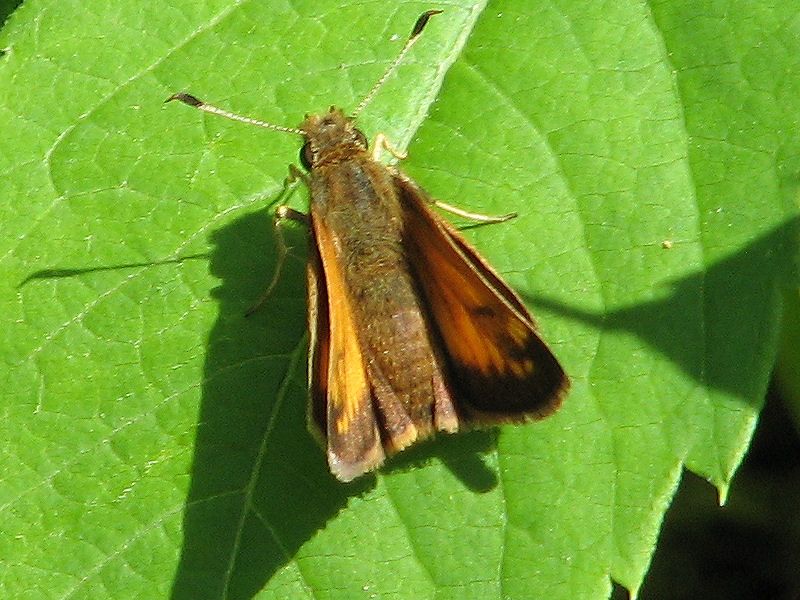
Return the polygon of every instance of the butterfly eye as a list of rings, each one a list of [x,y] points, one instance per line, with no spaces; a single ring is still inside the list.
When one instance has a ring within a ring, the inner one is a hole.
[[[302,147],[299,153],[299,158],[300,162],[306,170],[311,170],[312,166],[314,162],[314,153],[310,143],[305,143]]]
[[[363,132],[357,129],[353,129],[356,136],[356,140],[359,145],[363,147],[363,149],[368,149],[368,142],[366,137]]]

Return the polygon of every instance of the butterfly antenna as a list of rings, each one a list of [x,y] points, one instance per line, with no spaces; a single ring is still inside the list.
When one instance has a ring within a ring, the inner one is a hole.
[[[277,131],[304,135],[303,131],[297,128],[287,127],[276,125],[263,121],[231,112],[206,103],[192,95],[182,92],[171,95],[164,103],[176,100],[193,107],[206,112],[224,117],[228,119],[260,127]]]
[[[401,62],[410,49],[415,44],[430,18],[435,15],[442,13],[442,10],[430,10],[423,13],[417,20],[407,41],[397,56],[363,99],[356,108],[352,115],[355,118],[369,103],[373,99],[377,92]]]

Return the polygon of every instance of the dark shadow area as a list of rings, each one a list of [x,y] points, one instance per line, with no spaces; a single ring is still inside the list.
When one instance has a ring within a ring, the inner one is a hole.
[[[610,596],[609,595],[610,600],[629,600],[629,595],[628,590],[619,584],[612,581],[612,590]]]
[[[494,429],[472,431],[450,435],[442,434],[412,446],[388,460],[382,471],[389,472],[409,470],[429,463],[433,457],[441,461],[460,481],[464,486],[477,493],[486,493],[498,485],[498,476],[480,457],[496,450],[498,431]]]
[[[375,485],[375,475],[367,475],[347,485],[336,481],[328,470],[325,454],[306,429],[306,345],[302,343],[306,326],[305,271],[306,233],[298,226],[283,230],[291,251],[274,294],[249,318],[244,314],[263,291],[275,268],[276,249],[270,216],[264,211],[243,217],[213,234],[211,273],[222,281],[214,293],[220,312],[209,338],[190,485],[183,522],[184,539],[171,597],[175,599],[252,598],[282,568],[293,559],[299,548],[341,510],[351,496],[362,494]],[[468,488],[485,492],[496,485],[497,477],[478,456],[495,448],[495,433],[477,432],[454,436],[440,436],[435,444],[422,444],[388,461],[387,470],[410,468],[435,458],[442,460]]]
[[[774,317],[780,303],[780,285],[796,285],[799,270],[796,261],[800,236],[800,218],[794,218],[753,242],[743,250],[713,265],[706,271],[672,282],[661,298],[599,315],[540,297],[525,299],[532,305],[541,307],[602,330],[627,332],[635,335],[658,351],[700,384],[746,398],[757,397],[764,384],[751,375],[761,370],[777,334],[777,321]]]
[[[736,476],[726,505],[719,508],[715,488],[687,471],[666,517],[650,571],[646,577],[639,597],[643,600],[667,598],[678,600],[701,598],[709,600],[797,600],[800,596],[800,529],[798,514],[800,504],[800,439],[791,414],[773,387],[768,395],[749,453]]]
[[[8,18],[11,14],[15,10],[22,4],[23,0],[0,0],[0,27],[4,26]],[[1,57],[4,52],[0,52]]]
[[[35,271],[17,284],[17,290],[37,280],[45,280],[76,277],[101,272],[108,272],[139,268],[150,268],[159,266],[180,264],[187,261],[200,259],[207,260],[211,256],[206,253],[200,253],[164,260],[147,262],[129,263],[106,266],[102,266],[75,268],[52,268]]]
[[[306,430],[305,348],[300,346],[305,330],[304,232],[292,227],[285,232],[292,250],[274,294],[249,318],[244,314],[264,290],[275,268],[276,249],[270,216],[264,211],[242,217],[212,235],[213,249],[210,271],[222,283],[213,292],[218,304],[218,317],[209,337],[190,486],[184,514],[182,550],[170,597],[178,599],[227,598],[250,598],[258,592],[280,568],[290,561],[300,546],[344,506],[350,493],[361,493],[375,482],[369,478],[349,487],[337,483],[328,472],[324,454]]]

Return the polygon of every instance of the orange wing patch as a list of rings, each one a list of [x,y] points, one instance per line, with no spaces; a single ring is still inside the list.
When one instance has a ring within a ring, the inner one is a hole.
[[[308,376],[310,395],[307,418],[309,429],[317,440],[324,444],[327,437],[327,406],[330,347],[330,336],[327,288],[319,254],[316,244],[310,244],[307,268],[307,290],[309,339]]]
[[[373,405],[367,370],[352,310],[332,238],[325,226],[318,219],[313,221],[313,230],[319,252],[326,289],[325,298],[327,302],[329,339],[327,361],[319,361],[327,366],[327,372],[317,376],[326,377],[327,401],[326,425],[328,461],[333,474],[342,481],[348,481],[382,464],[385,457]],[[319,345],[321,351],[325,345]]]
[[[531,357],[525,355],[524,350],[533,334],[531,325],[502,302],[486,284],[475,285],[475,275],[469,269],[461,268],[464,262],[454,262],[453,249],[423,235],[420,244],[426,258],[426,264],[436,275],[430,278],[428,286],[432,292],[431,297],[436,300],[430,305],[442,334],[448,342],[448,352],[488,377],[510,375],[523,378],[533,373],[534,363]],[[444,285],[436,285],[437,278],[442,278]]]

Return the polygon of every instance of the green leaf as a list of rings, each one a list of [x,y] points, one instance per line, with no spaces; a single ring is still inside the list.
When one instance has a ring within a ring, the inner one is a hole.
[[[465,229],[465,234],[528,301],[547,340],[572,377],[573,389],[560,413],[537,424],[439,438],[403,453],[378,474],[343,486],[329,475],[323,453],[305,430],[304,232],[289,230],[290,258],[275,293],[252,319],[243,314],[264,289],[276,265],[270,213],[301,142],[288,135],[248,127],[162,100],[183,89],[219,106],[282,125],[295,126],[306,112],[355,107],[402,45],[414,19],[431,4],[308,0],[283,3],[175,0],[155,5],[29,1],[17,8],[0,34],[0,171],[0,301],[7,323],[0,334],[0,392],[2,455],[0,585],[3,597],[346,598],[604,598],[613,578],[635,592],[645,576],[662,517],[685,465],[713,483],[723,499],[750,439],[775,357],[782,281],[796,282],[800,122],[800,21],[789,2],[775,7],[710,0],[654,4],[451,0],[358,121],[370,138],[380,131],[411,154],[401,167],[435,196],[468,210],[521,215],[510,223]]]

